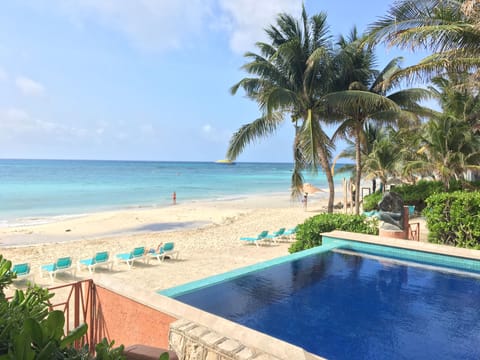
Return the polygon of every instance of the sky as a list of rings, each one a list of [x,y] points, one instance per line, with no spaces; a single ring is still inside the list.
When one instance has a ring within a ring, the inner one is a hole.
[[[248,75],[240,69],[246,61],[243,55],[246,51],[256,51],[255,42],[265,40],[264,29],[275,20],[278,13],[283,12],[299,16],[302,0],[17,0],[3,2],[0,14],[0,158],[144,160],[167,161],[211,161],[224,158],[230,137],[242,125],[252,121],[261,115],[257,105],[244,97],[241,91],[232,97],[229,88]],[[326,11],[332,36],[346,35],[355,24],[361,32],[386,11],[393,1],[378,0],[357,1],[306,0],[305,5],[308,15]],[[291,162],[294,130],[287,120],[274,135],[248,146],[237,160],[257,162]],[[377,52],[379,69],[395,56],[405,56],[404,66],[419,62],[421,55],[380,47]]]

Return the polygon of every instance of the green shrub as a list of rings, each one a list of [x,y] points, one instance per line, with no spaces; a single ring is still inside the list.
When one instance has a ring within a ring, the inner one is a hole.
[[[369,195],[368,195],[363,198],[363,210],[365,211],[369,211],[376,210],[377,208],[378,202],[380,202],[382,198],[383,194],[378,191],[374,193]]]
[[[362,215],[330,214],[321,214],[308,219],[302,224],[299,225],[296,235],[296,242],[291,245],[288,252],[292,253],[318,246],[322,244],[322,240],[321,233],[328,232],[335,230],[340,230],[352,232],[378,235],[378,224],[377,220],[373,218],[369,219]]]
[[[38,286],[29,287],[25,290],[16,290],[14,296],[8,301],[5,296],[4,290],[16,276],[11,270],[11,261],[6,260],[0,253],[0,360],[6,360],[23,359],[27,360],[72,359],[84,360],[95,359],[89,354],[87,345],[77,350],[71,345],[77,340],[81,339],[87,330],[87,325],[83,324],[64,336],[65,315],[62,311],[49,311],[49,300],[55,295]],[[104,339],[97,347],[97,352],[101,355],[96,360],[115,360],[126,359],[123,355],[123,346],[113,349],[113,342],[109,344]]]
[[[459,192],[435,194],[431,196],[426,200],[427,206],[423,213],[426,219],[429,232],[429,241],[431,242],[469,248],[480,249],[480,192]]]
[[[431,195],[445,192],[443,183],[439,181],[434,181],[422,180],[413,185],[406,184],[395,186],[392,190],[401,196],[405,205],[414,205],[417,211],[422,211],[426,206],[425,200]],[[363,210],[365,211],[378,210],[377,205],[382,197],[382,193],[376,191],[375,193],[364,197],[363,202]],[[462,183],[458,181],[451,181],[449,192],[460,190],[463,187],[468,185],[471,189],[474,185],[473,183]]]

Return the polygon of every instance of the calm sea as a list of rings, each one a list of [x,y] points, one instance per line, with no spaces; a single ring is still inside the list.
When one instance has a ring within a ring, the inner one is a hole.
[[[221,165],[210,162],[163,162],[52,160],[0,160],[0,225],[22,222],[42,221],[45,217],[71,215],[106,210],[134,207],[164,206],[171,203],[172,192],[176,191],[178,203],[199,200],[220,200],[262,193],[288,193],[290,188],[292,163],[238,163],[234,165]],[[305,180],[321,188],[328,188],[323,172],[317,176],[305,175]],[[343,175],[335,181],[340,184]]]

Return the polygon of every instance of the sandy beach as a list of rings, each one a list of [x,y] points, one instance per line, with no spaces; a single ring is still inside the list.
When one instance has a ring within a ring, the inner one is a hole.
[[[120,264],[110,271],[99,268],[98,273],[106,274],[120,281],[135,282],[138,286],[155,289],[163,289],[287,254],[289,243],[282,243],[258,247],[246,244],[238,239],[243,236],[255,236],[263,230],[275,231],[281,227],[290,228],[323,211],[326,201],[326,194],[317,194],[309,199],[309,205],[306,212],[299,202],[292,203],[288,193],[237,198],[226,201],[194,202],[159,208],[143,208],[97,213],[63,219],[46,224],[30,226],[0,228],[0,252],[14,263],[30,262],[35,276],[35,282],[40,285],[51,286],[48,277],[41,278],[39,274],[40,265],[49,263],[62,256],[72,256],[75,261],[93,256],[97,251],[109,251],[112,258],[118,253],[128,252],[136,246],[156,247],[160,242],[174,242],[179,254],[179,260],[167,260],[159,264],[156,259],[148,264],[138,261],[130,271],[125,264]],[[71,275],[59,275],[54,285],[72,281]],[[76,273],[78,279],[90,277],[89,271],[83,270]]]

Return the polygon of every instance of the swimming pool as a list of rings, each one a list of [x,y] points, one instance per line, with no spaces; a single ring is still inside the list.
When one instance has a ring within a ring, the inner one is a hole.
[[[241,276],[237,273],[223,275],[209,282],[197,283],[192,289],[187,286],[167,291],[175,299],[265,333],[301,347],[312,353],[331,359],[371,359],[375,358],[404,359],[480,359],[480,313],[478,309],[480,301],[480,262],[472,260],[391,248],[382,246],[341,241],[335,241],[319,249],[293,255],[291,261],[280,261],[275,265],[248,272]],[[412,263],[413,258],[421,260]]]

